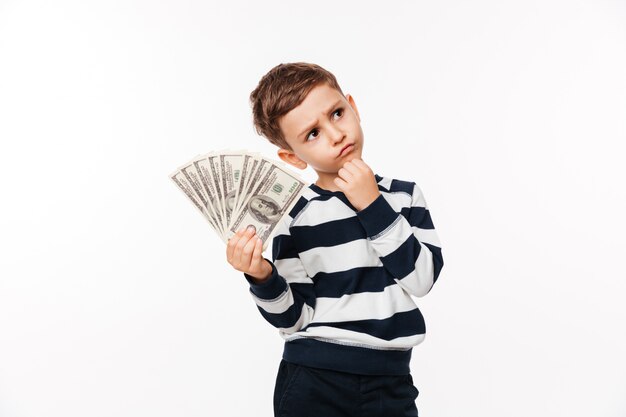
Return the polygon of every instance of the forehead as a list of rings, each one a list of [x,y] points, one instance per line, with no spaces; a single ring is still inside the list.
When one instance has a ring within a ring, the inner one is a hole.
[[[292,138],[301,133],[301,130],[312,124],[319,119],[326,116],[326,112],[332,109],[333,105],[338,102],[342,102],[346,99],[340,92],[324,83],[316,86],[308,93],[303,102],[280,118],[279,123],[280,127],[287,136]]]

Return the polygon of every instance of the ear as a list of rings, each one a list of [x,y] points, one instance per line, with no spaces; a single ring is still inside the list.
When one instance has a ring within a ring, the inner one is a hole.
[[[346,98],[352,108],[356,114],[359,121],[359,122],[361,121],[359,113],[355,102],[353,98],[350,94],[346,94]]]
[[[300,169],[303,170],[307,167],[307,163],[299,158],[293,151],[285,150],[287,149],[280,148],[277,152],[279,158],[288,164]]]

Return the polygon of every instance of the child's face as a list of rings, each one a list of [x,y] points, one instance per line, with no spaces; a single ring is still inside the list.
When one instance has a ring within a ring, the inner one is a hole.
[[[279,149],[278,154],[282,160],[303,170],[309,163],[320,177],[335,174],[345,163],[355,158],[360,158],[363,146],[363,134],[360,124],[360,119],[356,105],[352,97],[348,93],[345,98],[340,92],[324,83],[313,88],[300,105],[290,111],[279,120],[279,125],[287,142],[293,150]],[[349,148],[340,155],[343,148],[349,144],[353,144],[353,148]]]

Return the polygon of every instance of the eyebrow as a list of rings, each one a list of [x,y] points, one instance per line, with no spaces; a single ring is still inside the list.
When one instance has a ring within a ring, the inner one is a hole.
[[[308,132],[317,124],[317,120],[315,120],[315,121],[307,126],[307,127],[296,137],[300,139],[302,135]],[[339,99],[324,113],[327,115],[337,107],[342,101],[343,100]]]

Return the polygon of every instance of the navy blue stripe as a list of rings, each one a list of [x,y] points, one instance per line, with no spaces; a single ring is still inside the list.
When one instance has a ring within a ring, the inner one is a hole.
[[[423,207],[412,206],[414,207],[405,207],[401,209],[401,214],[406,218],[410,225],[424,229],[435,229],[430,215],[430,211]]]
[[[398,248],[389,254],[380,258],[386,269],[396,278],[400,279],[412,272],[415,268],[415,263],[421,251],[421,247],[415,236],[412,233]]]
[[[408,194],[410,196],[413,194],[415,183],[413,182],[404,181],[396,179],[392,179],[390,184],[389,191],[390,192],[404,192]]]
[[[433,255],[434,273],[433,285],[437,279],[443,267],[444,263],[442,253],[442,248],[426,243],[422,243],[429,248]]]
[[[379,174],[375,174],[375,178],[377,183],[379,191],[389,192],[390,190],[387,188],[381,185],[380,183],[383,179],[383,177],[378,175]],[[393,180],[392,181],[393,183]]]
[[[399,337],[411,336],[425,333],[425,321],[418,307],[409,311],[397,313],[390,317],[382,320],[374,319],[340,322],[311,323],[305,328],[323,326],[328,326],[368,334],[381,339],[389,341]]]
[[[309,337],[303,337],[284,343],[283,357],[286,361],[303,364],[312,367],[326,368],[334,370],[357,374],[376,375],[406,375],[410,373],[410,362],[412,354],[412,348],[400,350],[373,349],[366,347],[352,346],[334,343],[329,343]]]
[[[356,215],[366,232],[367,236],[371,238],[379,234],[389,227],[391,224],[399,218],[397,213],[386,199],[383,194],[380,194],[374,201],[362,210],[357,212]]]
[[[353,217],[331,221],[312,226],[292,226],[291,233],[298,247],[298,251],[301,252],[318,247],[329,247],[350,242],[359,239],[363,239],[367,237],[365,231],[357,217]]]
[[[339,298],[343,295],[366,292],[382,292],[388,285],[398,285],[391,275],[381,266],[359,267],[344,271],[330,273],[318,272],[313,278],[315,285],[315,291],[318,297]]]
[[[290,209],[289,215],[292,219],[307,205],[308,201],[304,196],[300,196],[298,200],[294,205],[291,210]]]
[[[328,191],[310,199],[309,201],[326,201],[333,198],[337,198],[353,210],[357,211],[355,207],[351,203],[347,197],[344,193],[339,191],[335,191],[329,192]]]
[[[301,297],[298,297],[297,294],[312,294],[312,285],[300,283],[291,283],[289,285],[293,291],[294,303],[287,310],[279,314],[267,312],[257,305],[257,308],[265,319],[275,327],[289,328],[295,325],[299,319],[305,302],[309,306],[314,307],[315,301],[315,296],[309,297],[306,300]]]
[[[299,257],[297,249],[295,245],[293,236],[289,235],[275,235],[272,242],[272,262],[278,259],[297,258]]]

